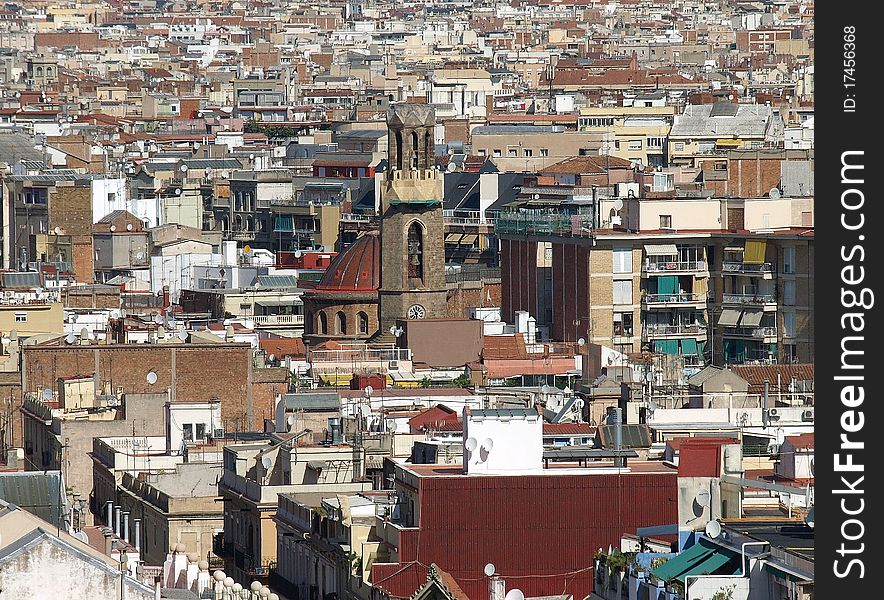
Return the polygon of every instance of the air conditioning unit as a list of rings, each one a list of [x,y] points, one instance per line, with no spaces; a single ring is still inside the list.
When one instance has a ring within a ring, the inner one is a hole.
[[[398,364],[398,360],[392,360],[388,362],[388,369],[391,370],[398,370],[399,366]]]
[[[768,416],[773,419],[777,419],[779,418],[779,414],[778,409],[774,408],[772,408],[768,410]]]
[[[224,438],[225,432],[226,431],[222,428],[215,428],[213,431],[212,437],[216,439],[220,439]]]
[[[804,410],[801,416],[802,421],[814,421],[814,411],[810,410]]]

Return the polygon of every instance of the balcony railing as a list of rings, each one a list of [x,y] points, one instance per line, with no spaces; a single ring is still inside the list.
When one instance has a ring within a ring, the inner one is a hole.
[[[700,303],[706,301],[706,293],[681,293],[679,294],[646,294],[643,298],[643,302],[648,305],[657,304],[664,305],[680,303]]]
[[[725,304],[760,304],[775,303],[776,299],[774,294],[766,293],[759,293],[757,294],[723,294],[722,301]]]
[[[758,339],[777,337],[778,331],[776,327],[734,327],[724,329],[724,335],[728,336],[757,338]]]
[[[647,273],[668,272],[675,271],[686,271],[695,272],[708,270],[706,261],[698,260],[696,261],[644,261],[643,270]]]
[[[495,220],[495,232],[499,234],[524,235],[545,235],[561,237],[591,237],[594,232],[594,220],[592,215],[571,215],[559,214],[537,215],[513,214],[503,214]]]
[[[291,325],[304,325],[304,315],[284,315],[262,315],[250,317],[258,326]]]
[[[645,324],[643,331],[649,337],[680,335],[705,335],[707,330],[707,326],[699,324],[677,324],[675,325],[650,323],[652,324]]]
[[[762,274],[772,273],[773,269],[771,263],[755,264],[747,264],[740,262],[724,262],[722,265],[722,271],[726,273],[740,273],[764,275]]]

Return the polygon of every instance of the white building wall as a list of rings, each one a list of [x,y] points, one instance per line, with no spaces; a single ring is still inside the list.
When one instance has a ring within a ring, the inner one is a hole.
[[[543,421],[539,414],[532,414],[526,418],[522,416],[507,417],[505,416],[483,417],[463,411],[464,431],[464,469],[469,474],[508,474],[541,470],[543,466]],[[474,449],[469,449],[473,439],[476,445]]]
[[[126,182],[126,178],[116,178],[114,179],[97,179],[92,181],[92,191],[93,223],[97,222],[113,211],[116,210],[130,210],[127,203],[128,198]]]

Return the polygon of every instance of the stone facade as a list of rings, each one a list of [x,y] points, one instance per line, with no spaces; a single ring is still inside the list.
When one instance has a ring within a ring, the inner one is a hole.
[[[390,165],[382,188],[381,209],[381,278],[379,294],[380,329],[382,334],[400,318],[432,318],[445,317],[448,311],[444,265],[445,261],[442,178],[433,167],[434,161],[433,130],[435,126],[435,113],[431,106],[406,104],[394,106],[388,114]]]

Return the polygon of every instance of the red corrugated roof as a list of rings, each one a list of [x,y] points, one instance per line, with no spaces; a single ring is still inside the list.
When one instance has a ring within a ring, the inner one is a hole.
[[[593,589],[592,555],[598,548],[619,545],[622,534],[641,527],[674,522],[677,518],[677,478],[674,472],[612,475],[440,476],[421,476],[418,481],[419,527],[399,530],[399,563],[372,565],[372,582],[396,597],[408,597],[426,581],[427,566],[433,563],[450,574],[470,599],[480,600],[487,595],[487,580],[481,575],[485,564],[493,563],[500,574],[528,597],[563,593],[584,599]]]
[[[586,423],[543,423],[543,435],[580,435],[595,436],[596,428]]]
[[[814,449],[814,433],[806,433],[796,436],[786,436],[784,440],[788,440],[796,449]]]
[[[693,438],[683,443],[680,449],[678,472],[679,477],[717,477],[721,474],[722,454],[722,445],[729,443],[734,443],[734,440],[721,440],[713,438],[709,440],[702,438]]]

